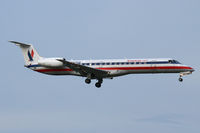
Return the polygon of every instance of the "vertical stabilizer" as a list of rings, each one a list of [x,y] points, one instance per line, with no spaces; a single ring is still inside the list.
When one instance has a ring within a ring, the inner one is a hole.
[[[24,58],[25,62],[25,65],[35,64],[39,62],[37,61],[41,58],[37,52],[32,45],[28,44],[26,44],[14,41],[8,41],[15,44],[21,48]]]

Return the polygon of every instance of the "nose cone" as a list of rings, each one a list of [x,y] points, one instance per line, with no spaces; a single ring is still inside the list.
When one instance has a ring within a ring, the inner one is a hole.
[[[188,67],[190,68],[190,72],[194,72],[195,71],[192,67]]]

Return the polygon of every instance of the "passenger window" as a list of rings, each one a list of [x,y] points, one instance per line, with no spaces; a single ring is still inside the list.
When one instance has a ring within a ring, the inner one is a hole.
[[[95,65],[95,63],[92,63],[92,65]]]
[[[113,65],[115,65],[114,61],[112,64]]]
[[[106,65],[110,65],[110,63],[106,63]]]

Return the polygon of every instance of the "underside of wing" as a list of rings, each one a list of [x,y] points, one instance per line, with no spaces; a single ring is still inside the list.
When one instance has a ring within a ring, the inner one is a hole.
[[[74,71],[79,72],[82,76],[86,76],[86,78],[89,74],[91,77],[92,78],[103,78],[109,75],[109,72],[107,71],[102,70],[89,67],[74,63],[75,62],[72,62],[64,60],[59,59],[57,60],[63,62],[64,65],[68,67]]]

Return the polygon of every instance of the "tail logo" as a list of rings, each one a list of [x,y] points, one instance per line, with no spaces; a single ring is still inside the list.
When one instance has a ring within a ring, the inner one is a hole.
[[[34,56],[34,52],[32,48],[31,54],[29,50],[28,49],[28,53],[29,61],[33,61]]]

